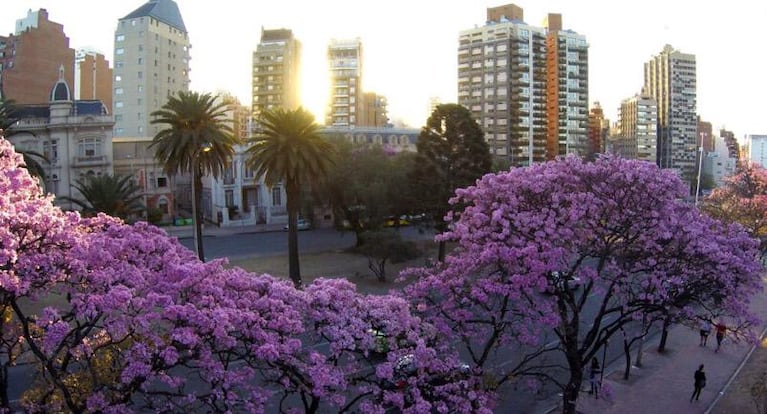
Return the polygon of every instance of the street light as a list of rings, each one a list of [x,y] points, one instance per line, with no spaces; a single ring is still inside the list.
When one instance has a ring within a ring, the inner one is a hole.
[[[702,170],[703,154],[704,149],[701,145],[698,149],[699,155],[699,159],[697,177],[696,188],[695,199],[695,203],[696,207],[698,205],[698,201],[700,189],[701,171]]]
[[[198,258],[203,262],[205,261],[202,243],[202,230],[198,215],[197,206],[196,183],[197,179],[198,161],[199,151],[193,156],[192,169],[192,182],[191,186],[192,190],[191,192],[192,200],[192,211],[194,230],[193,229],[195,252]],[[201,152],[205,153],[210,151],[212,147],[209,143],[203,143],[201,146]]]

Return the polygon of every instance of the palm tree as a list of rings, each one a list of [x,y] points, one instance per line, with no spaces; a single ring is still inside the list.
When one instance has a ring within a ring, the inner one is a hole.
[[[7,138],[19,132],[9,131],[10,127],[18,121],[17,109],[13,100],[4,100],[0,99],[0,136]],[[45,171],[40,160],[46,163],[50,162],[44,155],[34,151],[22,150],[17,150],[23,157],[24,165],[32,176],[41,179],[45,179]],[[28,133],[36,137],[32,131],[22,131]]]
[[[64,200],[69,201],[81,207],[84,215],[94,215],[100,212],[126,220],[142,212],[144,208],[141,202],[142,195],[131,180],[132,176],[89,175],[77,180],[74,186],[80,193],[83,199],[79,199],[67,197],[60,197]]]
[[[281,182],[284,184],[287,197],[288,229],[289,276],[297,287],[301,287],[302,283],[299,266],[297,218],[301,202],[302,185],[308,184],[315,188],[325,180],[334,162],[333,147],[319,136],[319,126],[315,123],[313,115],[302,108],[294,110],[286,110],[282,108],[276,108],[262,113],[259,132],[250,140],[251,146],[247,149],[248,157],[247,162],[257,176],[263,176],[266,186],[273,186]]]
[[[231,120],[226,116],[227,104],[208,94],[181,91],[177,96],[171,96],[166,104],[159,110],[152,112],[152,124],[163,124],[167,127],[156,134],[151,145],[155,151],[155,158],[164,166],[164,170],[170,177],[184,172],[192,175],[193,216],[196,254],[204,262],[201,221],[202,217],[201,208],[202,175],[212,174],[216,179],[223,173],[234,154],[234,145],[238,143],[231,126]]]

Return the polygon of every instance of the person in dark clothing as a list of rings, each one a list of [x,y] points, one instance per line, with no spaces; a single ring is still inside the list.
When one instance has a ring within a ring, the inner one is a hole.
[[[701,364],[694,374],[694,390],[690,399],[690,402],[692,402],[693,398],[697,401],[703,388],[705,387],[706,383],[706,376],[704,370],[704,366],[705,365]]]
[[[598,400],[598,394],[600,386],[600,381],[599,377],[601,373],[600,365],[596,357],[594,357],[591,363],[589,379],[591,388],[588,394],[593,394]]]

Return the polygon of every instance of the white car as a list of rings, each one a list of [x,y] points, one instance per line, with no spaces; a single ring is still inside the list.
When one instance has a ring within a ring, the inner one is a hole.
[[[299,218],[297,221],[297,228],[299,231],[312,229],[311,228],[311,222],[307,220]],[[283,228],[283,230],[288,230],[289,226],[286,224]]]

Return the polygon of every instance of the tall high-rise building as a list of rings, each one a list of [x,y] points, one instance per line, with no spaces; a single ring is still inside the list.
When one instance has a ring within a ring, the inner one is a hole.
[[[597,154],[605,152],[606,148],[607,139],[609,135],[610,124],[608,119],[605,117],[604,112],[599,102],[594,102],[594,105],[591,109],[588,118],[588,123],[589,159],[594,159]]]
[[[711,123],[702,120],[699,115],[697,118],[697,136],[698,138],[697,145],[703,147],[705,153],[714,151],[715,143],[715,138],[713,135],[713,128]]]
[[[388,103],[386,97],[373,92],[364,92],[362,96],[362,103],[358,125],[368,127],[385,127],[389,125],[388,110]]]
[[[748,152],[747,157],[750,162],[757,164],[763,167],[767,167],[767,135],[748,134],[745,138],[748,148]]]
[[[5,99],[13,100],[18,104],[47,104],[50,99],[51,86],[59,80],[59,67],[64,67],[64,79],[68,85],[74,85],[74,70],[75,50],[69,47],[69,39],[65,34],[62,25],[48,20],[48,13],[44,8],[37,11],[29,10],[26,18],[17,20],[14,34],[7,36],[0,36],[0,81]]]
[[[588,146],[587,123],[588,114],[587,79],[587,45],[584,37],[573,32],[562,30],[561,15],[550,14],[545,27],[531,26],[524,22],[523,10],[514,4],[487,9],[487,20],[485,25],[460,32],[458,52],[458,103],[468,108],[483,130],[492,155],[508,159],[512,165],[528,165],[535,162],[541,162],[567,152],[586,154]]]
[[[332,39],[328,47],[328,59],[330,74],[330,90],[325,125],[330,126],[344,126],[351,127],[359,125],[361,113],[362,97],[362,77],[363,69],[362,44],[359,38],[353,39]]]
[[[637,159],[656,163],[658,134],[657,135],[658,112],[657,104],[654,98],[646,94],[638,94],[622,101],[619,111],[619,123],[618,127],[620,136],[632,145],[636,145],[635,158]]]
[[[300,106],[300,78],[301,44],[293,35],[292,31],[288,29],[282,29],[266,30],[262,28],[260,42],[252,55],[252,113],[255,118],[262,112],[275,107],[282,107],[286,109],[295,109]]]
[[[746,158],[748,157],[740,152],[744,149],[740,147],[740,146],[735,136],[734,132],[721,128],[720,131],[720,136],[724,142],[727,147],[729,156],[738,160],[738,165],[742,159]],[[745,147],[749,147],[749,141],[747,138]]]
[[[87,49],[78,49],[75,54],[75,78],[77,81],[74,89],[75,99],[101,100],[107,108],[112,109],[112,70],[109,65],[103,54],[93,50]]]
[[[552,159],[557,156],[571,153],[584,157],[592,155],[588,137],[588,45],[585,37],[570,30],[562,30],[562,18],[560,14],[549,14],[544,24],[547,30],[547,42],[546,46],[547,56],[547,126],[548,130],[547,147],[547,158]]]
[[[696,55],[683,53],[666,44],[661,52],[644,65],[644,74],[645,82],[643,91],[655,98],[658,106],[658,133],[657,162],[660,167],[673,169],[686,178],[693,177],[697,170],[697,140],[696,85]]]
[[[115,31],[114,54],[113,112],[115,119],[114,137],[153,137],[163,126],[150,124],[152,112],[161,108],[167,101],[169,97],[189,89],[189,76],[190,46],[188,34],[177,5],[173,0],[151,0],[119,20]]]

